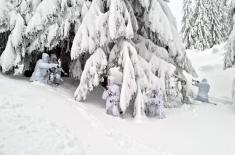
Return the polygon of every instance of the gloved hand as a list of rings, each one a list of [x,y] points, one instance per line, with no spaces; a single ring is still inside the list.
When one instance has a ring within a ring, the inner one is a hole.
[[[112,92],[108,91],[108,96],[112,97],[110,96],[112,96]]]
[[[58,64],[49,64],[50,68],[54,68],[53,67],[57,68],[58,66]]]
[[[192,80],[192,85],[194,86],[200,83],[200,82],[196,80]]]

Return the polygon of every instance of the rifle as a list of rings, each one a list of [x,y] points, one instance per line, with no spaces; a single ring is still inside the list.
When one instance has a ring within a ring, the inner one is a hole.
[[[192,79],[192,85],[196,85],[200,83],[200,81]]]

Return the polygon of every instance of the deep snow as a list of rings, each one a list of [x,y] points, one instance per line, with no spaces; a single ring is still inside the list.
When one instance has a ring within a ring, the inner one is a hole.
[[[206,104],[197,103],[193,105],[185,105],[179,108],[166,110],[167,118],[163,120],[143,118],[143,120],[137,121],[130,118],[122,119],[112,117],[105,114],[104,106],[105,102],[101,99],[102,89],[98,88],[89,96],[86,103],[79,103],[74,101],[72,96],[76,87],[72,85],[72,82],[66,82],[63,86],[57,87],[51,87],[36,83],[30,83],[26,78],[10,78],[1,74],[0,76],[0,155],[37,155],[35,154],[45,155],[71,154],[77,155],[82,154],[87,155],[118,155],[122,154],[139,155],[190,155],[220,155],[222,154],[231,155],[235,153],[235,109],[234,105],[221,103],[217,106]]]
[[[187,54],[197,72],[199,76],[200,77],[196,80],[201,80],[205,77],[209,82],[211,86],[210,92],[209,94],[212,100],[225,101],[230,103],[235,102],[235,101],[232,101],[232,85],[233,81],[235,78],[235,67],[225,70],[223,70],[224,57],[225,52],[225,44],[221,44],[221,45],[214,46],[213,48],[203,51],[191,50],[187,51]],[[197,90],[194,87],[194,89],[195,94]]]
[[[135,155],[220,155],[231,155],[235,154],[235,107],[234,102],[231,98],[231,84],[235,74],[234,68],[224,71],[222,69],[224,49],[222,44],[204,52],[188,51],[188,55],[197,71],[199,75],[199,79],[206,77],[209,81],[211,85],[210,100],[219,104],[217,106],[210,104],[203,104],[199,102],[194,102],[194,104],[166,110],[167,118],[162,120],[157,119],[143,118],[139,120],[132,119],[131,117],[123,119],[111,117],[105,114],[105,101],[101,100],[102,88],[98,88],[88,96],[88,100],[84,103],[74,102],[73,95],[78,83],[67,80],[62,86],[57,87],[53,87],[37,83],[30,83],[29,79],[20,77],[11,77],[0,74],[0,155],[88,155],[118,155],[122,154]],[[191,87],[196,94],[196,88]]]

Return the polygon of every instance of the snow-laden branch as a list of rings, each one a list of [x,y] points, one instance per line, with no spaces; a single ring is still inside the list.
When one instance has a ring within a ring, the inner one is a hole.
[[[87,61],[81,77],[80,83],[74,94],[75,99],[78,101],[85,100],[89,91],[92,91],[94,87],[98,86],[101,80],[101,76],[105,71],[107,64],[107,59],[104,51],[100,48],[93,53]]]
[[[21,45],[23,41],[23,33],[25,28],[24,21],[20,14],[16,14],[16,17],[14,22],[12,23],[15,23],[14,27],[8,39],[7,45],[0,58],[0,64],[2,67],[3,72],[9,71],[10,70],[20,62],[22,57],[22,51]]]
[[[105,46],[110,42],[114,42],[120,38],[130,39],[134,37],[134,33],[132,25],[132,21],[133,21],[124,1],[122,0],[114,0],[110,1],[109,9],[106,13],[104,10],[104,5],[109,3],[98,0],[94,0],[92,3],[90,8],[83,21],[76,34],[71,51],[71,55],[72,59],[78,58],[81,53],[89,52],[91,55],[97,48]]]

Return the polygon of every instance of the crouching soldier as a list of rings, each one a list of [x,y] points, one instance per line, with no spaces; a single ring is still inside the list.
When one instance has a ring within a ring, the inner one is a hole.
[[[48,69],[55,67],[56,67],[59,65],[54,63],[49,63],[49,55],[45,53],[42,54],[42,59],[39,59],[36,64],[34,71],[30,79],[30,81],[38,81],[42,83],[47,83],[48,81]]]
[[[208,94],[210,89],[210,85],[208,83],[206,79],[203,79],[201,82],[197,81],[192,81],[194,82],[193,85],[199,88],[198,91],[197,97],[194,99],[202,102],[207,102],[207,103],[209,102],[208,98]]]
[[[105,101],[106,99],[106,113],[110,115],[112,115],[116,117],[120,117],[120,110],[119,106],[120,100],[120,86],[114,82],[114,78],[111,76],[109,76],[108,79],[108,86],[107,86],[105,91],[103,93],[102,97]]]
[[[145,102],[146,100],[146,108],[145,110],[146,116],[150,117],[154,117],[157,116],[161,119],[164,119],[166,117],[164,111],[163,99],[163,95],[161,91],[153,90],[146,92]]]
[[[63,81],[62,77],[61,79],[61,74],[63,71],[64,75],[68,75],[67,74],[61,67],[61,63],[60,60],[58,61],[56,56],[57,55],[53,54],[52,53],[50,63],[53,64],[58,64],[57,67],[50,68],[48,71],[49,71],[49,78],[48,82],[51,84],[60,85]]]

